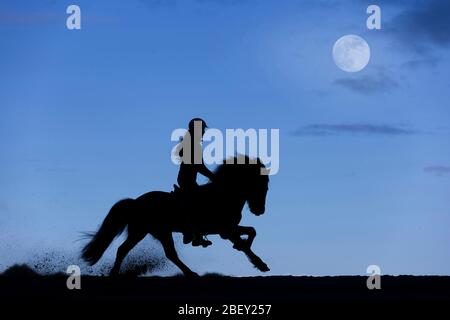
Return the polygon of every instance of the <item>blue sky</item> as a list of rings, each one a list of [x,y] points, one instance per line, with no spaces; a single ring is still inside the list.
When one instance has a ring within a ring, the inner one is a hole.
[[[450,5],[439,1],[375,1],[382,9],[382,30],[366,29],[367,1],[158,0],[106,1],[7,1],[0,4],[0,269],[42,251],[55,249],[73,253],[80,249],[79,232],[96,228],[114,202],[125,197],[134,197],[151,190],[170,190],[179,169],[170,160],[172,130],[186,126],[190,118],[200,116],[213,128],[280,128],[280,171],[271,178],[266,214],[258,218],[245,211],[242,224],[255,226],[258,232],[254,249],[272,268],[271,274],[302,274],[315,275],[364,274],[368,265],[377,264],[385,274],[450,274],[450,199],[450,131],[449,88]],[[242,275],[258,275],[245,258],[220,238],[210,237],[214,244],[208,250],[178,246],[182,257],[195,271]],[[361,35],[371,47],[371,61],[360,73],[346,73],[335,66],[330,52],[335,41],[345,34]],[[66,7],[72,3],[81,6],[82,30],[66,30]],[[151,239],[140,245],[159,248]],[[170,267],[165,273],[178,272]]]

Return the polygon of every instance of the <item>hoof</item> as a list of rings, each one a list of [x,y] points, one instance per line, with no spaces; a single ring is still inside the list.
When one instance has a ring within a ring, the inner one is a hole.
[[[266,272],[270,271],[270,268],[268,267],[266,263],[265,263],[260,259],[256,259],[256,261],[252,261],[254,265],[258,270],[262,272]]]
[[[262,266],[260,269],[260,271],[265,272],[271,271],[270,270],[270,268],[266,265]]]
[[[270,268],[265,264],[261,265],[255,266],[258,270],[262,272],[266,272],[270,271]]]

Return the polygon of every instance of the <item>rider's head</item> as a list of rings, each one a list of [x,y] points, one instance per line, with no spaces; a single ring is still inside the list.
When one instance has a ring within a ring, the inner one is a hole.
[[[199,130],[200,128],[201,132],[201,136],[203,136],[207,127],[208,127],[206,123],[203,119],[199,118],[192,118],[194,119],[190,120],[188,127],[188,129],[192,137],[194,135],[195,129]]]

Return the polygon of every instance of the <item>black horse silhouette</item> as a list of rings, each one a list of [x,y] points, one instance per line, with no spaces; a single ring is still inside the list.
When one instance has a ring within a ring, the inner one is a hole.
[[[238,156],[229,159],[218,167],[215,173],[215,178],[207,184],[199,186],[194,192],[187,194],[180,192],[167,192],[155,191],[144,194],[135,199],[125,199],[118,202],[113,206],[97,232],[82,250],[82,258],[91,265],[95,264],[101,257],[113,240],[127,228],[128,234],[127,238],[122,245],[118,248],[115,262],[110,275],[115,275],[119,273],[122,261],[133,247],[145,237],[148,233],[160,241],[164,249],[166,257],[179,267],[186,276],[197,276],[197,274],[188,268],[179,258],[174,246],[172,232],[198,231],[202,234],[218,234],[224,239],[228,239],[234,244],[233,248],[245,253],[252,264],[259,270],[263,272],[271,270],[250,248],[257,233],[253,227],[239,226],[244,205],[248,203],[250,211],[257,216],[264,213],[269,180],[268,175],[261,173],[266,169],[259,159],[251,159],[246,156]],[[240,236],[247,235],[246,240]]]

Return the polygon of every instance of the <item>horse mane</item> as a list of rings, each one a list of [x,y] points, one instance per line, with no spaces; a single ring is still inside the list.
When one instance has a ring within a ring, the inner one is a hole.
[[[260,175],[261,169],[266,167],[259,158],[251,158],[246,155],[236,155],[228,158],[220,165],[214,170],[215,177],[215,181],[219,182],[224,181],[233,181],[237,178],[244,178],[250,175]]]

